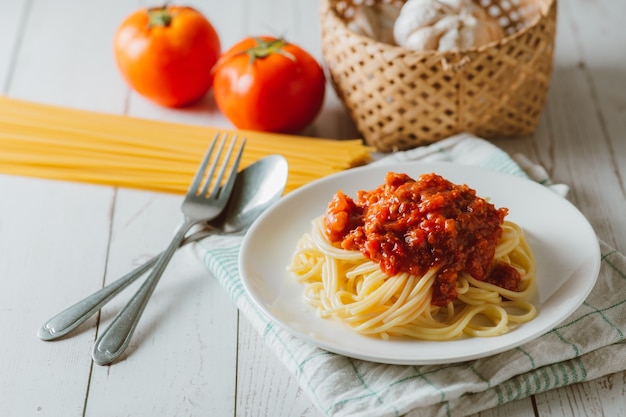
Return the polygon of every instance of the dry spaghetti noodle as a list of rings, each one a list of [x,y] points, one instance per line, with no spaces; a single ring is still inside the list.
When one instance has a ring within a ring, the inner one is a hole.
[[[210,127],[157,121],[71,109],[0,97],[0,173],[135,188],[174,193],[185,193],[200,160],[212,138],[219,131],[246,137],[247,143],[242,160],[242,168],[265,156],[278,153],[284,156],[290,165],[286,193],[314,180],[369,161],[371,149],[363,145],[362,140],[337,140],[301,137],[246,131],[231,131]]]

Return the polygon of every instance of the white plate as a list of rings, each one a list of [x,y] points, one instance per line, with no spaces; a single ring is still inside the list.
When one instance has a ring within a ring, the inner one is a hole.
[[[531,181],[474,167],[455,164],[407,162],[390,166],[369,166],[353,169],[316,181],[289,194],[261,216],[248,232],[241,248],[239,264],[244,287],[257,306],[279,325],[296,336],[329,351],[359,359],[392,364],[439,364],[475,359],[510,349],[531,340],[552,329],[579,307],[594,286],[600,267],[600,251],[597,237],[585,217],[569,202],[543,186]],[[464,183],[476,190],[479,196],[490,199],[497,207],[507,207],[509,211],[508,219],[518,223],[525,231],[537,263],[538,298],[535,303],[539,309],[539,315],[530,322],[522,325],[505,335],[487,338],[470,338],[441,342],[413,340],[385,340],[359,335],[335,320],[318,318],[313,308],[302,300],[303,285],[295,281],[286,270],[299,238],[310,229],[312,219],[323,214],[330,199],[340,189],[351,197],[360,189],[370,190],[383,183],[386,174],[389,170],[406,173],[414,178],[423,173],[435,172],[455,183]]]

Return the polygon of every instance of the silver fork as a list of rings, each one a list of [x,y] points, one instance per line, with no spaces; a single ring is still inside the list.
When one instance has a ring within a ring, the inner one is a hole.
[[[219,215],[225,207],[233,188],[239,164],[245,143],[245,138],[241,143],[231,165],[225,183],[220,187],[225,177],[229,162],[232,158],[236,141],[236,136],[231,140],[226,156],[220,158],[223,152],[227,138],[225,133],[220,141],[217,133],[195,176],[182,205],[184,220],[168,247],[159,257],[150,275],[124,308],[117,315],[106,330],[100,335],[95,344],[91,354],[96,364],[103,365],[108,364],[119,358],[129,344],[133,333],[148,301],[154,290],[165,268],[187,233],[194,225],[211,220]],[[216,144],[219,148],[209,167],[209,162],[216,148]],[[222,159],[220,170],[216,177],[215,171]]]

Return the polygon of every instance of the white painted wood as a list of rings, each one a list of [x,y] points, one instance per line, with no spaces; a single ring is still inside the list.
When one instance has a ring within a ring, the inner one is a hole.
[[[28,15],[24,20],[25,25],[10,86],[7,90],[10,96],[51,104],[96,111],[116,112],[123,108],[126,88],[118,74],[114,63],[112,47],[112,38],[118,24],[132,8],[128,1],[122,0],[107,1],[106,5],[96,0],[65,0],[61,2],[51,2],[44,0],[30,0],[31,4],[28,10]]]
[[[498,408],[490,409],[477,414],[473,417],[498,417],[502,416],[511,417],[526,417],[534,415],[533,410],[533,401],[531,397],[524,399],[507,403]]]
[[[239,315],[225,291],[208,275],[188,247],[175,255],[145,312],[129,350],[118,363],[109,367],[92,366],[89,354],[99,325],[107,325],[129,296],[131,288],[101,311],[101,316],[90,319],[71,336],[53,343],[39,342],[34,333],[50,315],[123,274],[163,249],[180,219],[180,196],[0,175],[0,327],[7,333],[0,340],[0,415],[5,416],[101,416],[105,415],[224,416],[321,416],[293,379],[243,316]],[[522,152],[545,166],[556,181],[571,185],[570,199],[587,215],[600,237],[626,252],[626,170],[626,88],[626,37],[622,35],[626,4],[620,0],[560,1],[555,73],[544,114],[535,134],[525,139],[494,141],[508,152]],[[80,0],[6,0],[0,15],[0,89],[9,96],[65,106],[159,120],[231,128],[232,124],[219,113],[210,94],[190,108],[175,110],[159,107],[131,92],[117,72],[112,53],[112,35],[124,16],[148,2]],[[321,59],[317,1],[278,0],[213,2],[194,0],[188,3],[205,13],[219,32],[224,51],[245,36],[265,34],[282,35]],[[480,413],[482,417],[523,416],[626,416],[626,371],[543,394]],[[305,135],[333,138],[351,138],[359,136],[329,85],[324,109]]]
[[[84,295],[98,289],[103,279],[109,234],[110,189],[50,181],[0,176],[0,289],[0,328],[4,329],[0,342],[0,402],[3,415],[8,417],[47,416],[81,416],[89,379],[91,361],[89,354],[94,334],[93,320],[79,329],[73,338],[47,343],[40,341],[35,334],[45,320]]]
[[[108,415],[141,415],[148,412],[160,415],[194,415],[208,410],[218,416],[231,413],[234,402],[236,350],[231,348],[237,342],[236,327],[237,313],[224,290],[207,273],[189,246],[176,253],[146,309],[128,349],[117,364],[109,367],[94,367],[86,415],[100,416],[104,409]],[[107,279],[108,283],[165,249],[182,217],[180,212],[181,196],[125,190],[119,190],[115,207]],[[106,326],[135,290],[130,288],[124,296],[113,301],[102,310],[102,326]],[[128,401],[111,403],[110,398],[124,398],[130,394],[139,395],[145,390],[146,381],[150,381],[150,390],[146,394],[146,402]],[[231,395],[232,401],[223,401]]]
[[[29,1],[25,0],[15,0],[3,5],[3,11],[0,15],[0,80],[2,80],[2,84],[0,84],[0,93],[5,94],[7,88],[11,81],[11,68],[14,58],[15,53],[19,47],[20,37],[21,33],[20,29],[24,18],[28,12]]]
[[[209,412],[216,415],[230,415],[234,406],[236,349],[231,348],[236,342],[236,311],[220,287],[206,273],[189,249],[177,254],[170,268],[178,272],[169,281],[167,271],[141,321],[129,350],[130,359],[144,359],[135,362],[122,358],[132,365],[104,368],[96,367],[90,375],[90,351],[95,335],[95,318],[82,326],[88,344],[81,349],[83,367],[75,361],[74,366],[83,376],[82,381],[69,373],[55,372],[77,386],[81,395],[52,391],[51,399],[66,397],[76,403],[77,415],[108,415],[130,414],[139,416],[151,409],[151,414],[177,415]],[[87,14],[98,12],[96,4],[64,4],[58,18],[51,3],[33,4],[28,22],[29,29],[22,44],[10,90],[13,96],[61,105],[123,114],[126,104],[127,89],[114,67],[111,45],[112,30],[130,10],[125,2],[109,5],[91,28],[100,31],[98,36],[74,39],[74,32],[89,33]],[[144,260],[164,249],[175,227],[180,220],[180,197],[121,190],[114,194],[112,189],[105,188],[110,200],[103,206],[108,221],[96,223],[112,233],[106,275],[107,281],[117,278]],[[103,281],[108,235],[97,240],[105,245],[96,286],[70,293],[69,298],[72,302],[98,288]],[[102,310],[102,321],[107,324],[126,298],[121,298]],[[146,403],[134,401],[133,396],[141,396],[145,391],[153,397]],[[70,408],[53,409],[43,404],[52,411],[47,415],[63,415]],[[46,378],[42,385],[63,387],[62,383]],[[51,315],[70,302],[65,301],[45,313]],[[57,355],[60,359],[59,366],[68,367],[68,362],[63,355]],[[30,342],[45,348],[45,344],[31,337]],[[228,343],[215,343],[215,333]],[[180,357],[184,357],[186,366],[180,366]],[[224,376],[218,380],[213,377],[216,373]],[[145,353],[131,354],[143,348]],[[120,402],[111,402],[110,398],[119,398]],[[77,342],[72,337],[64,343]],[[38,54],[41,49],[50,53]],[[130,296],[130,288],[123,296]],[[37,392],[46,392],[40,386]],[[54,44],[62,47],[49,48]],[[72,7],[76,14],[69,13]]]

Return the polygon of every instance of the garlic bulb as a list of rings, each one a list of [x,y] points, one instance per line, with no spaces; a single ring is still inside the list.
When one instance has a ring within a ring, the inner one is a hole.
[[[425,51],[430,50],[443,51],[467,49],[500,39],[505,35],[499,23],[471,0],[408,0],[403,6],[399,15],[394,24],[394,39],[397,44],[407,49]]]

